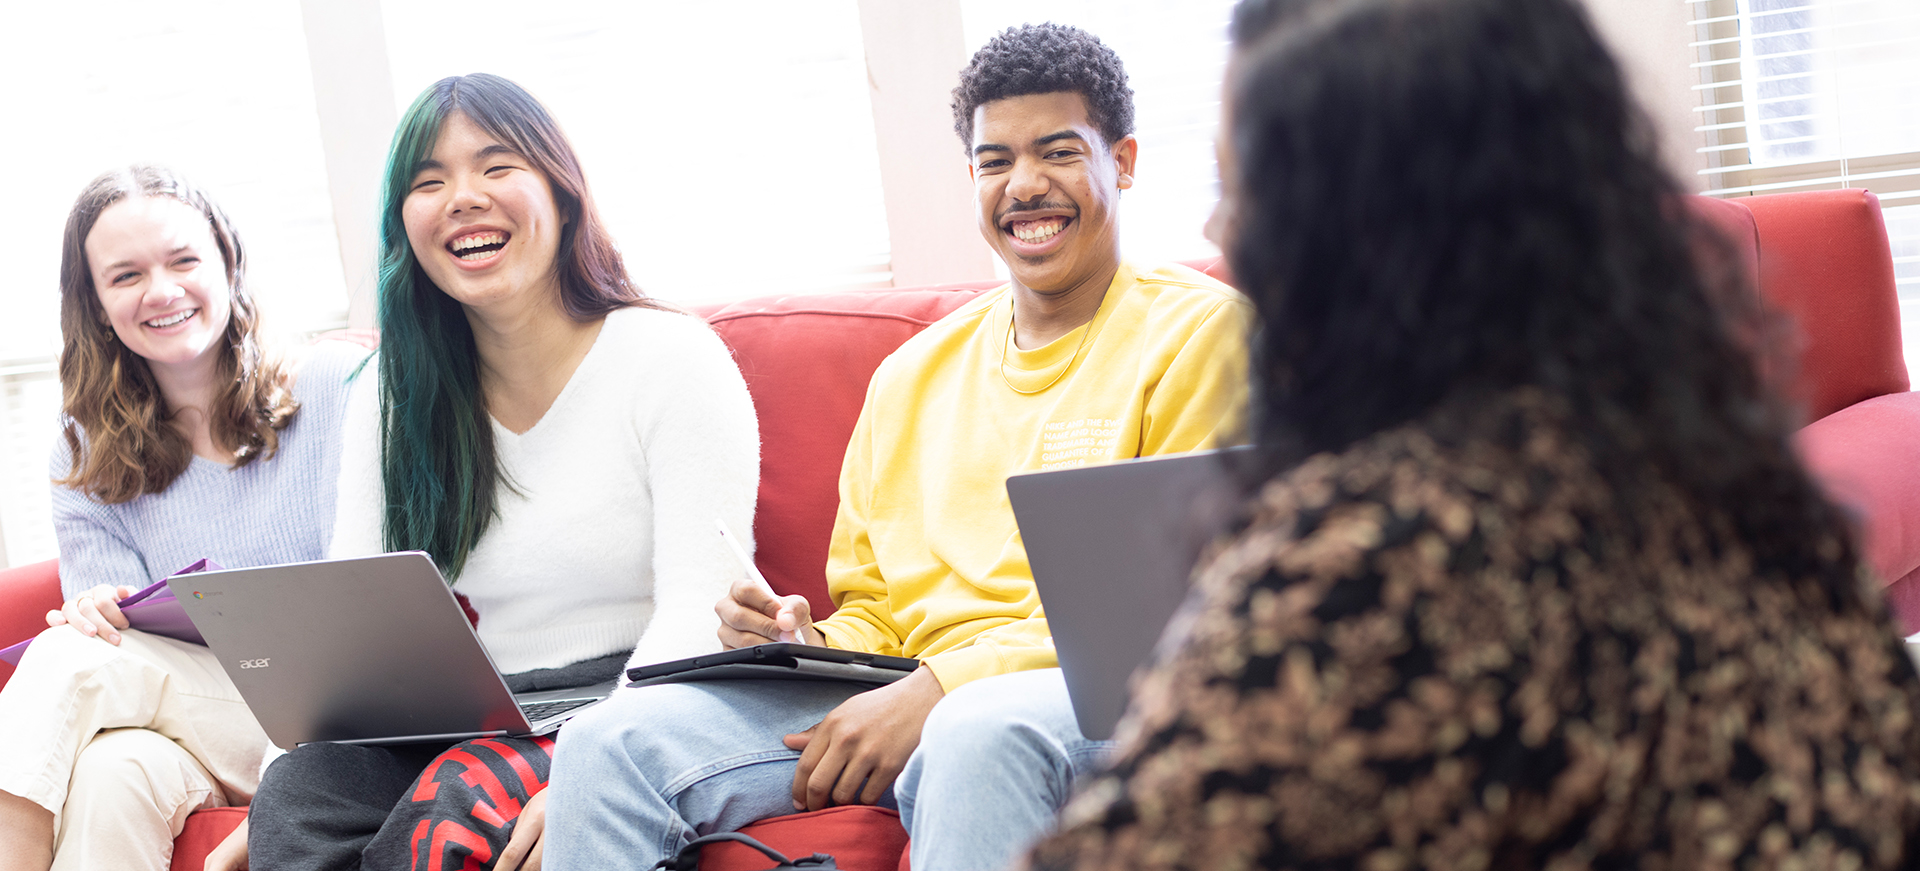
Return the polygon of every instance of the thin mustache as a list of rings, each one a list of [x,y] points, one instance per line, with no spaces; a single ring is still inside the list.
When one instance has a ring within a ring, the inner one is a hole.
[[[1072,204],[1042,200],[1035,202],[1024,203],[1017,201],[1003,211],[996,215],[996,223],[1002,223],[1009,217],[1022,212],[1049,210],[1065,210],[1073,212],[1076,217],[1079,211]]]

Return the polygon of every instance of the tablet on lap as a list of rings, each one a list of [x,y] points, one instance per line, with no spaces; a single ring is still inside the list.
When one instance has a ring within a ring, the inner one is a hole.
[[[826,680],[883,686],[908,676],[920,665],[916,659],[786,642],[775,642],[632,668],[627,673],[631,686],[714,680]]]

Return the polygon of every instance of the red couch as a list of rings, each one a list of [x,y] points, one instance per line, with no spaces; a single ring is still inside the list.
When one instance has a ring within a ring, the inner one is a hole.
[[[1795,386],[1812,422],[1799,436],[1807,459],[1840,498],[1861,508],[1869,563],[1894,583],[1891,593],[1904,618],[1920,618],[1920,406],[1908,389],[1901,349],[1891,259],[1879,212],[1870,193],[1840,192],[1694,202],[1697,208],[1730,233],[1765,295],[1792,316],[1806,336],[1803,365]],[[798,296],[769,296],[700,310],[732,347],[757,405],[763,441],[762,484],[755,525],[758,564],[780,591],[805,593],[822,611],[828,606],[821,572],[837,500],[837,470],[872,371],[893,347],[995,283],[987,282],[929,288]],[[787,853],[833,852],[842,868],[870,871],[904,865],[905,833],[889,811],[855,807],[777,818],[746,830]],[[53,563],[0,572],[0,646],[35,632],[46,610],[59,604]],[[198,869],[206,851],[237,824],[244,810],[196,812],[176,844],[174,867]],[[706,855],[709,869],[764,868],[764,858],[725,844]]]

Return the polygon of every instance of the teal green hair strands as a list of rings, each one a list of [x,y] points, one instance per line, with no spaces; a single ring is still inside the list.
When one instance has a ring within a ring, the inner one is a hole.
[[[387,550],[425,550],[450,578],[456,578],[493,516],[499,478],[491,426],[478,379],[478,359],[472,330],[459,304],[438,289],[421,270],[408,239],[401,210],[419,162],[429,157],[446,118],[457,109],[456,79],[447,79],[424,91],[407,110],[396,129],[386,169],[381,212],[378,318],[382,334],[379,362],[382,474],[385,503],[382,534]]]

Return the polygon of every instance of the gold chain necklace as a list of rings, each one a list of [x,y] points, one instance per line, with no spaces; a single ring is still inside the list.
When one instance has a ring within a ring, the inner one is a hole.
[[[1003,345],[999,368],[1003,381],[1010,390],[1022,395],[1034,395],[1045,391],[1060,381],[1071,368],[1080,353],[1085,347],[1094,331],[1094,326],[1091,320],[1087,324],[1081,340],[1074,352],[1060,372],[1046,384],[1034,390],[1021,390],[1013,385],[1006,372],[1006,359],[1014,328],[1014,313],[1011,298],[1009,304],[1009,324]]]

